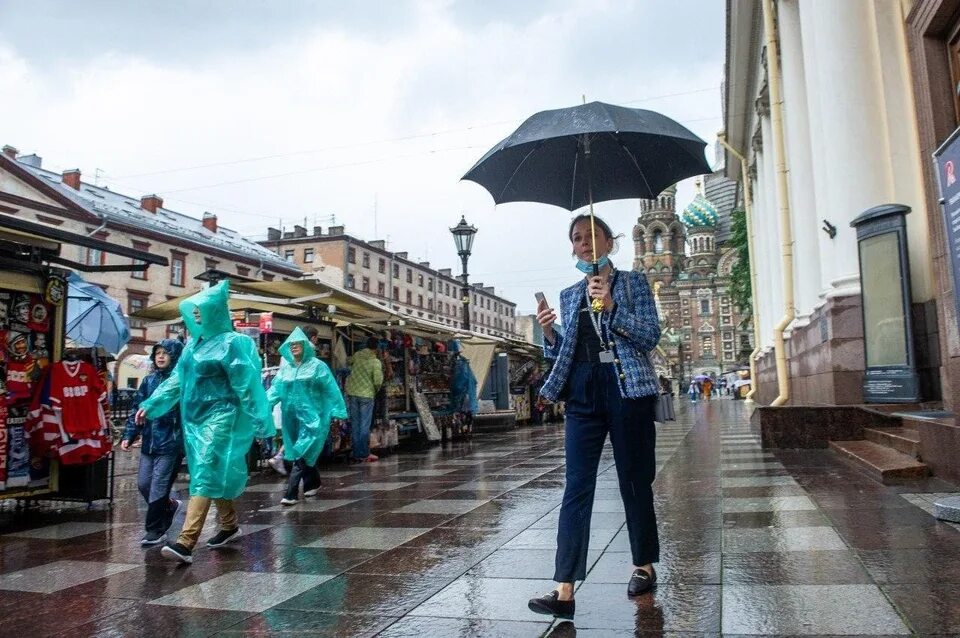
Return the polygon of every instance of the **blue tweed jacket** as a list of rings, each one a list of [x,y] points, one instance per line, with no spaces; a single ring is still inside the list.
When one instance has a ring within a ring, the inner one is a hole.
[[[613,351],[615,358],[614,364],[618,374],[621,396],[625,398],[638,398],[659,394],[659,383],[648,354],[657,344],[660,338],[659,320],[652,293],[644,273],[613,271],[611,292],[615,305],[613,311],[601,313],[601,327],[604,340]],[[573,362],[580,309],[586,294],[586,280],[582,279],[578,283],[563,290],[560,295],[560,319],[566,333],[573,336],[566,340],[559,329],[555,329],[554,345],[544,344],[545,358],[555,359],[554,367],[539,394],[554,402],[564,398],[567,381]],[[627,278],[630,278],[630,295],[627,289]]]

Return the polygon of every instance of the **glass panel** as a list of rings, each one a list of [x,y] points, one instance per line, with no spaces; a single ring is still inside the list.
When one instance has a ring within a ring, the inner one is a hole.
[[[907,366],[907,348],[899,250],[897,233],[892,232],[871,237],[860,242],[861,275],[863,288],[864,322],[867,366]]]

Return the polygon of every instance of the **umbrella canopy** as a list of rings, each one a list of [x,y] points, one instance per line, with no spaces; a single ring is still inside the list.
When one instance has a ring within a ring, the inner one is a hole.
[[[489,191],[497,204],[524,201],[551,204],[572,211],[596,202],[629,198],[653,199],[667,187],[685,178],[712,172],[704,154],[706,142],[672,119],[652,111],[628,108],[597,102],[537,113],[526,120],[515,132],[495,146],[468,171],[462,179],[478,183]]]
[[[110,354],[117,354],[130,339],[129,325],[119,302],[107,295],[100,287],[86,282],[74,272],[68,278],[67,313],[66,337],[85,347],[101,346]]]

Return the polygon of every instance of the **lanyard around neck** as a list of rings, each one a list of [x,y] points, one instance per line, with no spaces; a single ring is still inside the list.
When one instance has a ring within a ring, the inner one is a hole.
[[[591,305],[592,304],[592,300],[589,295],[589,290],[585,288],[586,308],[586,313],[600,341],[602,349],[605,351],[608,349],[603,334],[600,316],[602,313],[593,312]],[[615,272],[611,266],[610,274],[608,276],[608,281],[612,282]]]

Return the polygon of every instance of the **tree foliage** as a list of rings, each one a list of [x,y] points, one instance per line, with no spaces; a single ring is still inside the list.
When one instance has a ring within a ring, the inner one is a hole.
[[[730,292],[733,302],[741,308],[744,323],[746,323],[752,315],[752,293],[748,244],[748,232],[745,211],[737,209],[732,212],[731,221],[732,236],[729,244],[737,250],[737,259],[731,271],[731,277]]]

